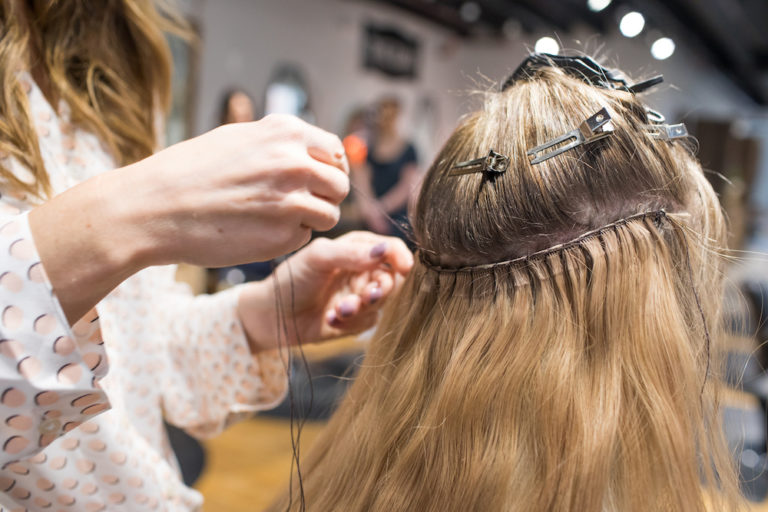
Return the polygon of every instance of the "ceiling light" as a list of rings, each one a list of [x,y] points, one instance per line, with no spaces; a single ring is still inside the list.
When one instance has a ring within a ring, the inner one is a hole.
[[[548,53],[553,55],[558,53],[560,49],[558,42],[552,37],[541,37],[535,44],[534,50],[538,53]]]
[[[481,10],[479,5],[475,2],[466,2],[461,5],[459,13],[463,21],[470,23],[476,22],[480,18]]]
[[[611,0],[588,0],[587,3],[589,9],[594,12],[598,12],[603,10],[611,4]]]
[[[642,14],[633,10],[622,17],[619,27],[621,32],[625,37],[632,38],[641,33],[645,24],[645,20]]]
[[[670,38],[666,37],[661,37],[654,42],[651,47],[651,53],[654,58],[658,60],[664,60],[670,57],[674,53],[675,49],[675,45],[674,41]]]

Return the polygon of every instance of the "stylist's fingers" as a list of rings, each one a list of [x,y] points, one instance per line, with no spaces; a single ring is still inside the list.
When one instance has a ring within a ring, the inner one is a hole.
[[[347,240],[355,243],[366,244],[372,247],[371,252],[378,254],[379,259],[395,272],[406,274],[412,268],[414,261],[412,252],[400,238],[380,235],[366,231],[353,231],[337,239],[338,241]]]
[[[388,248],[384,256],[386,261],[393,271],[399,274],[407,274],[413,266],[414,262],[414,257],[411,251],[401,239],[394,237],[389,237]]]
[[[327,150],[321,149],[315,146],[309,146],[307,149],[307,153],[314,159],[320,162],[330,165],[343,172],[344,174],[349,175],[350,171],[347,157],[345,152],[340,154],[335,152],[331,155]]]
[[[362,295],[367,304],[374,304],[379,300],[388,296],[395,287],[395,277],[389,272],[381,270],[377,270],[372,273],[371,282],[366,286]]]
[[[336,168],[330,165],[312,160],[308,165],[311,171],[308,178],[307,187],[312,194],[322,199],[325,199],[336,205],[342,202],[349,192],[350,186],[349,177],[341,172]]]
[[[324,338],[337,338],[341,336],[360,333],[374,326],[378,319],[378,312],[375,310],[364,312],[345,319],[338,316],[333,309],[326,316],[325,321],[326,327],[324,330]]]
[[[362,304],[361,298],[358,295],[350,294],[345,296],[335,304],[334,310],[338,318],[342,319],[348,319],[355,315],[360,311]]]
[[[349,287],[349,291],[361,297],[363,305],[370,305],[387,296],[391,292],[395,285],[395,280],[391,271],[382,269],[363,273],[353,276],[350,281]]]
[[[316,231],[326,231],[332,228],[338,223],[340,216],[340,211],[339,207],[311,194],[304,193],[302,194],[296,194],[294,199],[298,204],[297,206],[302,210],[301,217],[301,225]]]
[[[338,136],[314,126],[307,124],[305,129],[304,136],[308,154],[314,159],[337,168],[348,175],[349,173],[349,166],[344,149],[343,145]]]
[[[382,236],[366,232],[351,232],[332,241],[327,239],[317,239],[310,245],[312,266],[321,271],[332,271],[336,269],[344,269],[349,271],[358,272],[375,269],[386,265],[396,272],[406,274],[413,265],[413,255],[399,238]]]

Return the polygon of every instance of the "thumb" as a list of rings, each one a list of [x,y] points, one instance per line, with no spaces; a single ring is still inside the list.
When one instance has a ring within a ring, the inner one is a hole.
[[[365,232],[351,232],[335,240],[323,239],[318,239],[309,246],[311,265],[318,270],[328,272],[338,269],[356,272],[371,270],[378,268],[386,263],[395,272],[405,274],[413,267],[413,255],[401,239],[394,237],[381,236]]]

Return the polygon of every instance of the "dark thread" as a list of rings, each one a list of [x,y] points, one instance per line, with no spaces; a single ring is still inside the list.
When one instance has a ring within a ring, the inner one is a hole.
[[[290,426],[290,431],[292,454],[289,478],[289,499],[286,511],[290,511],[293,501],[293,475],[295,466],[299,489],[300,511],[306,512],[306,504],[300,465],[300,444],[301,434],[307,418],[312,409],[314,401],[314,389],[309,364],[304,353],[296,319],[295,292],[294,282],[290,260],[285,260],[285,264],[289,275],[292,323],[298,348],[304,369],[307,375],[310,392],[310,400],[308,409],[305,415],[299,415],[298,426],[294,428],[296,421],[296,405],[291,377],[294,358],[289,344],[290,336],[278,278],[273,265],[272,273],[273,287],[275,295],[277,318],[278,351],[286,350],[288,355],[287,362],[283,362],[288,380],[288,391]]]
[[[287,361],[281,357],[288,382],[288,395],[290,415],[290,426],[292,450],[294,455],[291,460],[291,465],[289,475],[289,499],[286,512],[290,511],[293,500],[293,466],[295,458],[295,447],[293,439],[293,390],[291,380],[291,375],[292,355],[287,346],[287,335],[284,341],[283,336],[285,325],[284,313],[282,305],[282,298],[278,279],[274,263],[273,264],[271,275],[275,297],[277,345],[280,353],[285,349],[288,355]]]
[[[711,340],[705,316],[699,295],[696,289],[690,257],[688,239],[682,227],[673,222],[673,226],[681,233],[683,239],[685,251],[688,275],[696,305],[701,318],[705,337],[706,363],[705,372],[700,395],[703,396],[710,370],[711,353]]]
[[[294,426],[296,418],[296,407],[293,386],[291,377],[294,358],[289,343],[289,335],[278,278],[273,264],[272,272],[273,288],[275,293],[276,309],[277,344],[280,351],[284,349],[288,352],[287,362],[283,362],[288,382],[288,393],[292,455],[289,478],[289,499],[286,512],[290,512],[293,501],[293,485],[294,463],[299,486],[300,512],[306,512],[306,504],[300,465],[300,442],[301,434],[307,418],[311,412],[314,404],[314,389],[309,364],[300,339],[296,318],[295,299],[295,291],[292,271],[289,260],[286,260],[290,283],[290,291],[292,322],[302,363],[307,375],[310,392],[310,402],[305,416],[299,418],[298,426],[294,432]],[[393,226],[402,230],[412,240],[412,234],[407,225],[399,223],[382,209],[378,208],[381,212]],[[366,199],[372,199],[365,196],[360,189],[352,184],[354,190]]]
[[[308,417],[311,413],[314,402],[314,389],[310,367],[303,348],[303,344],[299,333],[298,324],[296,318],[295,295],[295,289],[291,265],[289,260],[285,261],[288,270],[290,283],[291,307],[291,313],[293,326],[296,338],[296,344],[300,354],[303,367],[306,373],[310,392],[310,398],[307,410],[301,411],[302,415],[299,419],[295,440],[295,445],[294,456],[296,463],[296,470],[299,483],[300,497],[300,511],[304,512],[306,508],[303,480],[299,464],[300,456],[300,438]],[[293,428],[291,432],[293,434]]]
[[[417,246],[411,225],[407,222],[399,222],[390,215],[382,208],[378,204],[375,199],[367,195],[357,186],[354,183],[350,182],[352,190],[362,198],[373,203],[378,211],[383,214],[386,219],[392,226],[401,231],[414,246]]]
[[[667,218],[666,212],[662,209],[638,214],[627,217],[597,229],[587,232],[572,240],[525,256],[493,263],[452,268],[453,267],[444,267],[433,264],[422,250],[419,250],[419,258],[426,267],[438,273],[462,273],[485,269],[491,269],[503,266],[511,265],[528,262],[544,258],[552,254],[582,245],[585,241],[597,237],[603,245],[602,235],[609,230],[614,230],[633,221],[641,219],[645,219],[651,216],[660,223],[663,218]]]

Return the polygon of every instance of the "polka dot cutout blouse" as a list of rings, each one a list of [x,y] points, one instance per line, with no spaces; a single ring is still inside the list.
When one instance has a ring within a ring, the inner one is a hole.
[[[251,355],[236,311],[238,288],[212,296],[193,297],[187,287],[174,281],[174,266],[148,268],[125,281],[76,324],[70,327],[47,280],[28,227],[26,213],[33,205],[21,197],[5,194],[0,183],[0,463],[0,511],[137,511],[152,510],[185,511],[200,509],[202,499],[198,492],[184,486],[164,429],[163,418],[199,437],[215,435],[227,424],[250,413],[273,406],[283,398],[287,384],[282,361],[276,351]],[[96,137],[72,125],[66,103],[53,109],[27,73],[21,78],[27,92],[45,164],[56,194],[116,165]],[[31,179],[31,174],[16,161],[6,157],[4,163],[19,179]]]

